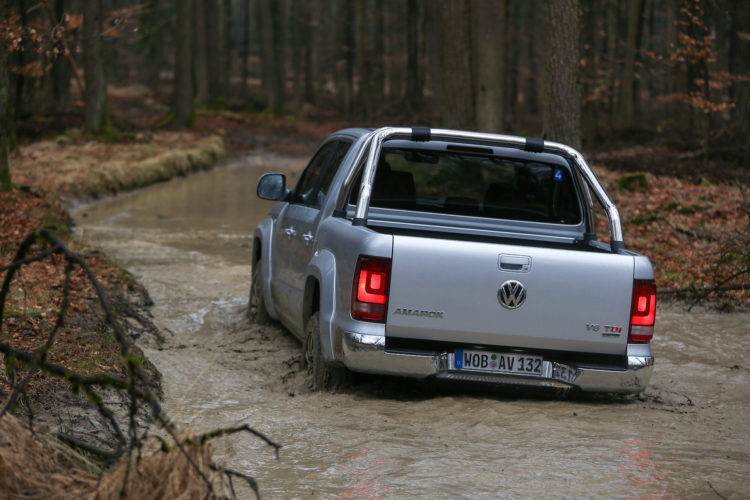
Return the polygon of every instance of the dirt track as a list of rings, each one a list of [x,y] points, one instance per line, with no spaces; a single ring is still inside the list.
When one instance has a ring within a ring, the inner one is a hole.
[[[136,275],[154,299],[153,317],[167,340],[161,347],[144,341],[144,351],[163,374],[167,408],[174,420],[199,431],[245,421],[284,445],[278,462],[271,451],[249,435],[216,442],[216,458],[234,469],[257,476],[265,498],[299,498],[314,495],[337,498],[556,497],[670,498],[681,497],[746,498],[750,493],[750,349],[745,316],[660,310],[654,347],[657,363],[650,387],[641,397],[560,399],[549,395],[470,393],[387,378],[366,379],[345,394],[310,393],[300,370],[300,345],[280,328],[252,326],[244,317],[250,273],[250,242],[253,228],[269,208],[254,197],[256,177],[263,171],[299,171],[304,161],[289,158],[252,156],[222,168],[156,186],[77,211],[78,230]]]

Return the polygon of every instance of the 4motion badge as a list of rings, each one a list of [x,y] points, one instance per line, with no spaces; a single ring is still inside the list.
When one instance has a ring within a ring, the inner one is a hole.
[[[500,304],[507,309],[517,309],[525,302],[527,294],[523,284],[515,280],[509,280],[502,284],[498,292],[497,297]]]

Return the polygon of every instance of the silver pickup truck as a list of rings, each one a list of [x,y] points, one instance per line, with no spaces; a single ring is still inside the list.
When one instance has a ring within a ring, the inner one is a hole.
[[[278,202],[254,232],[252,276],[248,316],[259,323],[277,320],[303,342],[304,358],[316,389],[334,388],[351,371],[400,376],[604,392],[638,393],[646,387],[654,365],[650,345],[653,334],[656,296],[653,268],[648,258],[625,249],[618,210],[578,150],[561,144],[529,138],[440,129],[391,127],[378,129],[347,129],[336,132],[323,142],[291,191],[283,174],[266,174],[258,181],[257,196]],[[609,244],[599,241],[595,232],[594,199],[602,205],[609,222]]]

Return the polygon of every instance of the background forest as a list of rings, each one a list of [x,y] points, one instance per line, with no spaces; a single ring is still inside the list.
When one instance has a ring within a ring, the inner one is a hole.
[[[232,108],[318,119],[333,116],[358,124],[421,124],[554,138],[581,145],[588,153],[620,144],[647,144],[660,140],[679,149],[701,151],[700,155],[744,156],[750,124],[750,4],[740,0],[613,0],[583,1],[451,0],[445,1],[399,0],[2,0],[2,49],[0,59],[0,101],[10,148],[15,147],[13,131],[28,138],[84,121],[88,130],[106,134],[112,125],[108,113],[106,86],[146,85],[151,91],[149,98],[172,105],[173,113],[160,124],[194,125],[196,108]],[[556,135],[546,116],[565,125]]]
[[[134,166],[134,156],[151,148],[159,134],[173,134],[166,148],[187,147],[220,130],[234,149],[276,146],[278,154],[304,156],[328,133],[345,126],[422,125],[541,137],[581,148],[604,181],[622,212],[629,247],[653,257],[661,291],[741,291],[739,302],[750,304],[743,279],[750,273],[750,203],[747,192],[750,127],[750,3],[739,0],[447,0],[438,2],[423,0],[0,0],[0,129],[0,187],[12,186],[7,152],[13,151],[15,184],[88,195],[136,186],[149,179]],[[60,145],[97,140],[101,150],[84,169],[80,151],[40,155],[45,137]],[[106,179],[91,187],[91,168],[99,168]]]

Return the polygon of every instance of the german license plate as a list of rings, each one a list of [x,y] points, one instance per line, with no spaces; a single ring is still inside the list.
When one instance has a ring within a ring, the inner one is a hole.
[[[457,349],[454,354],[454,368],[499,373],[505,373],[529,375],[542,376],[542,371],[543,357],[525,354],[498,353],[485,351],[480,351]]]

